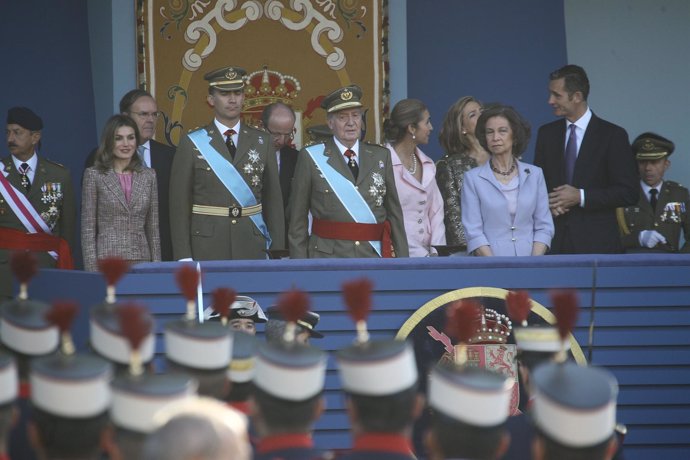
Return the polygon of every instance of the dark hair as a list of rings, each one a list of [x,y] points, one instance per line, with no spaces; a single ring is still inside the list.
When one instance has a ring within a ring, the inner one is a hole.
[[[322,397],[321,393],[302,401],[291,401],[275,397],[267,393],[257,386],[254,386],[253,395],[254,401],[259,408],[262,419],[268,429],[272,433],[301,433],[310,431],[315,421],[314,416],[318,405]]]
[[[153,97],[148,91],[141,89],[133,89],[125,94],[121,99],[119,103],[119,108],[121,113],[129,113],[133,104],[141,97],[149,97],[153,99]]]
[[[578,448],[566,446],[556,441],[544,434],[541,430],[537,430],[537,436],[543,441],[544,453],[543,460],[605,460],[608,447],[612,437],[608,438],[603,442],[593,446]]]
[[[490,153],[486,139],[486,124],[489,119],[496,117],[503,117],[509,122],[512,132],[513,142],[512,155],[518,157],[524,152],[528,145],[531,133],[531,129],[529,124],[513,107],[501,105],[493,105],[484,110],[478,120],[475,133],[479,142],[484,149]]]
[[[13,416],[15,412],[15,406],[14,402],[10,402],[2,405],[0,405],[0,446],[6,446],[9,438],[9,434],[13,426]]]
[[[262,113],[261,118],[262,124],[264,129],[268,130],[268,123],[271,115],[276,108],[284,108],[288,109],[294,119],[296,120],[296,115],[293,108],[290,106],[281,102],[277,102],[269,104],[265,107]]]
[[[108,424],[108,415],[107,411],[92,417],[83,418],[61,417],[46,412],[34,406],[32,414],[32,419],[37,429],[42,448],[48,458],[78,458],[95,456],[100,450],[100,443],[102,434]]]
[[[253,393],[253,383],[250,381],[246,382],[232,382],[230,390],[225,399],[226,402],[246,402],[250,397]]]
[[[169,373],[183,374],[194,378],[198,383],[197,393],[201,396],[207,396],[222,401],[226,398],[230,388],[226,368],[206,370],[198,369],[194,369],[178,363],[166,358],[166,364]]]
[[[552,72],[549,76],[550,81],[564,78],[564,86],[570,98],[575,92],[581,92],[585,101],[587,100],[589,94],[590,88],[589,80],[585,71],[582,67],[575,65],[566,65]]]
[[[470,142],[458,126],[458,118],[462,116],[463,111],[469,102],[474,102],[482,106],[482,102],[471,96],[464,96],[455,102],[448,110],[445,116],[439,135],[439,141],[446,154],[463,154],[469,151],[472,146]]]
[[[383,128],[385,137],[387,141],[397,142],[401,140],[406,136],[408,125],[417,125],[422,119],[424,111],[429,111],[422,101],[415,99],[403,99],[394,106],[389,118],[385,120]]]
[[[380,396],[367,396],[359,394],[346,393],[357,412],[357,421],[365,432],[399,433],[414,422],[413,413],[417,396],[417,384],[412,387],[392,395]]]
[[[552,361],[556,353],[554,352],[527,351],[518,349],[517,356],[518,361],[524,366],[526,367],[529,372],[531,372],[539,365],[543,363]]]
[[[136,145],[139,146],[141,139],[136,122],[127,115],[117,114],[109,118],[104,127],[96,154],[94,163],[95,167],[103,173],[113,167],[113,163],[116,131],[122,127],[129,127],[134,130],[136,139]],[[131,158],[130,162],[125,170],[139,171],[144,166],[140,156],[135,153]]]
[[[146,433],[142,433],[121,428],[115,427],[113,437],[121,458],[129,460],[140,460],[144,459],[144,445],[148,436]]]
[[[502,438],[506,432],[505,424],[489,427],[480,427],[464,423],[438,412],[432,412],[431,428],[444,458],[493,459],[500,445]]]

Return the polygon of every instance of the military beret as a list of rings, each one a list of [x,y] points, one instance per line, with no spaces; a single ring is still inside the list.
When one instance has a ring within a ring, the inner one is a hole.
[[[657,134],[650,132],[646,132],[639,135],[633,142],[632,149],[638,161],[655,160],[670,156],[673,152],[675,147],[673,142]]]
[[[33,131],[40,131],[43,127],[42,119],[31,110],[25,107],[13,107],[8,110],[7,119],[7,124],[16,124],[26,129]]]
[[[360,87],[356,85],[351,85],[336,90],[325,97],[320,106],[328,112],[326,113],[331,113],[349,108],[362,107],[361,99],[362,97],[362,91]]]
[[[208,72],[204,75],[204,79],[208,81],[210,87],[216,88],[222,91],[231,91],[244,89],[245,81],[246,71],[240,67],[228,66]]]

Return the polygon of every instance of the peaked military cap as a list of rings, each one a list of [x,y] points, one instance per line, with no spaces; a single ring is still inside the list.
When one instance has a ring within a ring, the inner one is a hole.
[[[11,403],[17,398],[18,392],[18,377],[16,365],[13,356],[7,352],[0,351],[0,406]]]
[[[237,383],[246,383],[253,379],[255,371],[255,367],[256,337],[241,331],[235,331],[233,340],[232,355],[231,361],[227,372],[228,380]]]
[[[109,385],[112,374],[111,364],[98,356],[78,353],[70,355],[58,353],[48,356],[37,358],[31,362],[30,382],[31,386],[31,400],[34,405],[44,411],[57,416],[84,418],[95,416],[106,411],[110,404],[111,396]]]
[[[204,79],[208,81],[210,87],[216,88],[222,91],[231,91],[244,89],[245,81],[246,71],[240,67],[228,66],[208,72],[204,75]]]
[[[255,367],[254,384],[263,391],[277,398],[290,401],[302,401],[314,397],[322,391],[324,386],[326,366],[326,356],[322,351],[310,346],[294,342],[281,342],[279,343],[263,343],[258,346]]]
[[[362,107],[361,99],[362,97],[362,91],[360,87],[356,85],[351,85],[336,90],[325,97],[320,106],[328,112],[326,113],[331,113],[350,108]]]
[[[195,369],[204,370],[213,370],[225,368],[230,364],[233,344],[233,334],[231,330],[217,322],[211,322],[199,323],[195,320],[189,320],[185,318],[177,321],[173,321],[166,324],[164,335],[166,357],[175,363]]]
[[[107,359],[118,364],[128,364],[130,360],[130,346],[128,340],[123,336],[117,314],[118,304],[113,304],[106,301],[92,309],[90,320],[90,336],[91,344],[96,352]],[[148,362],[152,360],[154,355],[155,339],[154,329],[152,326],[151,331],[141,344],[139,351],[143,362]],[[153,323],[153,318],[147,311],[146,318],[148,322]]]
[[[497,426],[505,422],[509,415],[513,381],[503,375],[479,367],[462,367],[446,362],[440,362],[433,369],[429,376],[429,404],[433,409],[442,413],[451,418],[470,425],[481,427],[490,427]]]
[[[7,124],[16,124],[26,129],[33,131],[39,131],[43,129],[43,123],[41,118],[30,109],[25,107],[13,107],[8,110],[7,119]]]
[[[670,156],[673,152],[675,147],[673,142],[657,134],[650,132],[646,132],[639,135],[633,142],[632,149],[635,154],[638,161],[655,160]]]
[[[116,379],[111,383],[112,395],[112,404],[110,413],[113,423],[117,426],[131,431],[148,434],[154,431],[156,427],[154,417],[157,412],[168,404],[194,396],[196,392],[196,384],[186,376],[175,374],[156,374],[158,375],[124,376]]]
[[[32,356],[46,355],[56,350],[59,343],[59,329],[45,319],[45,315],[50,308],[48,304],[36,300],[16,298],[0,305],[0,338],[7,348],[12,351]]]
[[[406,341],[398,340],[376,340],[355,344],[336,353],[343,388],[346,392],[368,396],[383,396],[392,395],[411,388],[416,384],[418,375],[414,353],[410,345]]]
[[[603,368],[588,366],[580,366],[572,362],[544,364],[536,368],[531,377],[533,402],[532,409],[533,418],[537,427],[548,437],[565,446],[576,448],[592,447],[604,442],[613,435],[616,424],[616,403],[618,387],[615,377]]]

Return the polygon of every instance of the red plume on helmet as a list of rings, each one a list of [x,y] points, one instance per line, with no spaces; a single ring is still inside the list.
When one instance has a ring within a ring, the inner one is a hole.
[[[234,303],[237,296],[236,291],[230,288],[225,288],[221,287],[214,290],[213,293],[213,308],[220,316],[223,324],[226,324],[229,317],[232,304]]]
[[[575,327],[579,311],[579,306],[577,296],[574,290],[563,290],[561,291],[555,291],[551,293],[551,299],[554,307],[554,311],[557,321],[557,326],[561,339],[565,340]]]
[[[45,314],[46,321],[54,325],[59,329],[61,338],[61,346],[62,352],[66,355],[70,355],[75,352],[75,348],[71,338],[70,330],[73,322],[76,317],[79,308],[77,303],[73,301],[55,301],[52,306]]]
[[[129,263],[120,257],[106,257],[98,260],[98,269],[103,275],[108,286],[113,286],[118,283],[121,278],[126,274],[129,269]]]
[[[344,301],[354,322],[362,321],[366,321],[372,306],[372,292],[373,284],[367,277],[346,282],[342,285]]]
[[[508,315],[512,321],[523,326],[527,326],[527,319],[531,310],[531,301],[527,291],[509,291],[505,300]]]
[[[176,273],[176,279],[179,289],[187,301],[194,301],[196,297],[199,280],[199,275],[196,269],[190,264],[185,264],[178,269]]]
[[[481,308],[478,302],[471,300],[459,300],[451,303],[447,310],[447,319],[445,331],[449,336],[453,338],[459,343],[469,343],[471,338],[475,335],[480,328],[481,324]]]
[[[10,261],[10,267],[15,277],[18,281],[20,285],[20,289],[18,298],[24,300],[28,299],[28,282],[34,277],[38,270],[38,260],[34,253],[27,251],[17,251],[12,253]]]

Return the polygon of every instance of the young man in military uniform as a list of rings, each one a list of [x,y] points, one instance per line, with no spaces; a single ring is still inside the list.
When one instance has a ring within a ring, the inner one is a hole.
[[[214,110],[214,120],[206,126],[192,131],[183,137],[175,153],[170,180],[170,217],[174,258],[199,260],[264,259],[268,248],[284,249],[284,215],[277,163],[269,133],[248,126],[239,120],[244,100],[245,70],[231,66],[209,72],[204,77],[209,83],[208,103]]]
[[[655,133],[647,132],[636,137],[632,147],[638,163],[640,178],[640,197],[637,205],[618,209],[618,218],[622,236],[623,245],[627,252],[685,253],[690,252],[690,222],[689,217],[690,196],[687,188],[673,181],[664,180],[664,175],[671,163],[668,159],[674,150],[673,142]],[[681,229],[685,242],[681,248],[680,244]]]
[[[361,89],[354,85],[338,89],[325,97],[321,105],[327,112],[328,125],[334,136],[324,143],[304,148],[299,154],[292,185],[289,210],[289,249],[291,258],[380,257],[408,257],[408,249],[401,208],[395,184],[390,155],[387,149],[379,146],[360,142],[362,119]],[[308,225],[309,212],[313,218],[310,236]]]
[[[75,215],[75,201],[70,173],[65,167],[36,155],[40,144],[43,125],[41,118],[28,108],[15,107],[8,110],[6,131],[8,151],[12,154],[2,159],[0,183],[0,300],[12,297],[11,278],[8,263],[10,250],[30,249],[38,252],[39,266],[71,268],[72,262],[71,251],[74,241]]]

